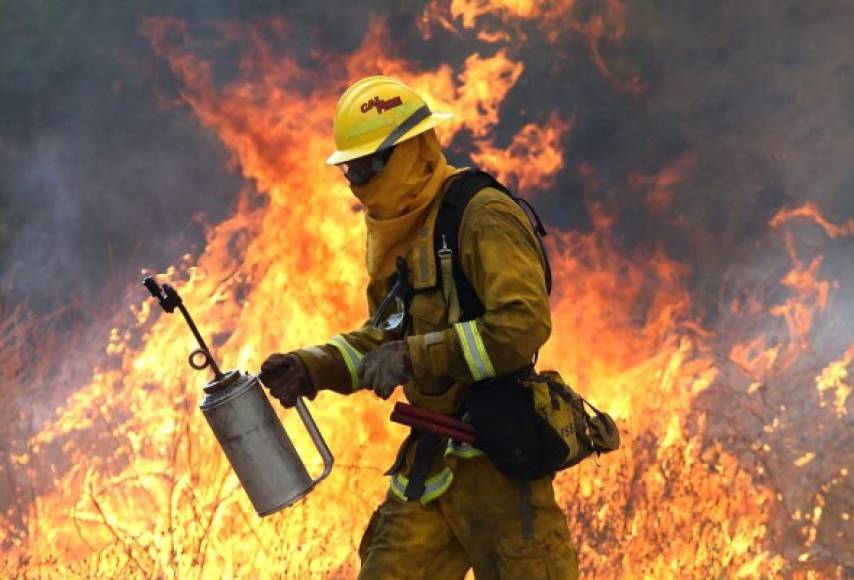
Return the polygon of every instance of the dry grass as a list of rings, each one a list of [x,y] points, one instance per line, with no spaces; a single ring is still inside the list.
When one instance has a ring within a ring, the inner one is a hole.
[[[49,473],[39,473],[31,460],[30,440],[41,424],[63,401],[85,375],[78,353],[92,347],[96,341],[92,341],[93,329],[105,327],[109,308],[102,308],[95,303],[73,298],[64,305],[49,312],[37,312],[25,302],[13,301],[8,290],[0,287],[0,511],[6,524],[0,532],[0,550],[8,548],[15,538],[21,539],[29,530],[28,507],[50,482]]]

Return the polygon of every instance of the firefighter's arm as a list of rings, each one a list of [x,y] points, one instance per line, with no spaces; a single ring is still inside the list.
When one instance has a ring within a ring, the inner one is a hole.
[[[482,317],[463,323],[457,323],[447,330],[408,338],[414,377],[449,377],[457,381],[471,382],[513,372],[531,363],[533,356],[546,341],[551,331],[550,313],[544,274],[544,262],[537,239],[525,213],[510,199],[498,191],[493,190],[479,193],[466,208],[460,230],[459,250],[461,266],[485,307],[485,313]]]
[[[372,327],[369,319],[358,330],[333,336],[327,343],[298,350],[294,352],[306,366],[316,389],[328,389],[344,394],[352,393],[360,388],[357,373],[357,368],[365,353],[393,339],[389,334]],[[372,280],[367,288],[369,311],[373,313],[387,289],[387,282]]]

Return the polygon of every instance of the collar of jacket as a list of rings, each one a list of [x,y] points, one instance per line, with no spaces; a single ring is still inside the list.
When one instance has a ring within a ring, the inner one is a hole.
[[[395,270],[395,261],[398,256],[405,256],[412,246],[426,215],[441,192],[443,183],[458,170],[448,165],[433,131],[429,131],[397,145],[383,170],[364,186],[354,186],[350,189],[366,208],[367,242],[366,260],[369,276],[374,279],[388,278]]]

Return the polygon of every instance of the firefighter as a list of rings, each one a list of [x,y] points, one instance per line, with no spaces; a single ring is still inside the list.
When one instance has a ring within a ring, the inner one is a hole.
[[[410,403],[437,412],[458,416],[470,384],[508,374],[528,365],[550,334],[550,313],[544,274],[547,262],[527,215],[509,196],[493,187],[481,188],[465,207],[459,229],[457,264],[484,307],[477,317],[465,317],[446,262],[437,258],[434,233],[443,195],[464,172],[447,164],[433,128],[452,115],[432,111],[418,94],[397,79],[374,75],[356,82],[339,98],[334,119],[335,151],[326,162],[339,167],[365,209],[367,232],[368,306],[372,318],[358,329],[334,336],[328,343],[266,358],[260,380],[285,407],[292,407],[300,396],[312,399],[321,388],[349,394],[368,387],[385,400],[400,385]],[[477,578],[575,578],[578,574],[577,555],[570,541],[565,515],[554,499],[553,475],[522,482],[504,476],[481,451],[466,444],[413,432],[404,442],[391,469],[388,495],[372,516],[360,544],[361,579],[461,578],[472,568]],[[409,297],[386,297],[390,286],[402,269],[410,287]]]

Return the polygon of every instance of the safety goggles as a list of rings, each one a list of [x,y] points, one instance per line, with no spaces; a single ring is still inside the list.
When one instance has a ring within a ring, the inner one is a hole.
[[[357,158],[337,165],[350,184],[354,186],[362,186],[368,183],[373,177],[381,172],[385,167],[393,151],[394,147],[390,147],[373,154]]]

